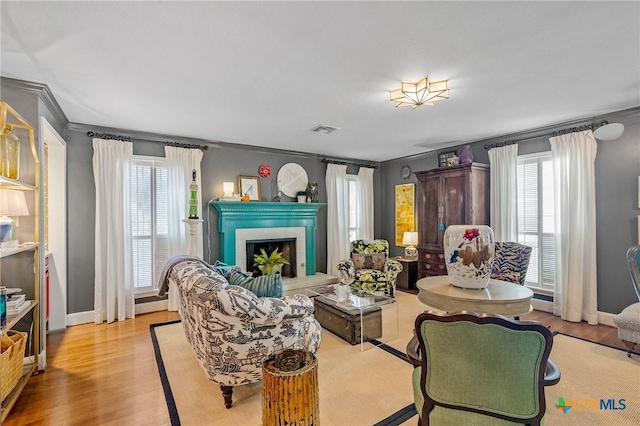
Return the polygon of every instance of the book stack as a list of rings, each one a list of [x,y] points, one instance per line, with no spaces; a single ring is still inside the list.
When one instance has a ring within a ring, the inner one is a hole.
[[[24,294],[14,294],[9,297],[6,304],[7,306],[7,315],[15,315],[19,313],[27,307],[29,306],[26,299]]]

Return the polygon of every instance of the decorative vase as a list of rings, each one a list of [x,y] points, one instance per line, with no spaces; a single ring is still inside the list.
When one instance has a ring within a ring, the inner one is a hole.
[[[470,145],[466,145],[461,149],[459,157],[459,164],[465,164],[472,163],[473,161],[473,153]]]
[[[11,179],[18,180],[19,178],[20,152],[20,139],[14,134],[12,125],[7,124],[0,135],[0,175]]]
[[[443,238],[445,261],[448,275],[452,285],[463,288],[476,289],[481,289],[487,286],[490,278],[494,256],[494,235],[492,229],[485,225],[450,225],[446,230]]]

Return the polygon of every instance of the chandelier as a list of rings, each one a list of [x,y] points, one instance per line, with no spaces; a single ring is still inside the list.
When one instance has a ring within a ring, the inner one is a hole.
[[[395,103],[396,107],[405,106],[409,106],[413,109],[423,105],[432,105],[437,101],[449,98],[448,80],[434,81],[430,81],[427,77],[415,83],[401,82],[401,88],[389,92],[391,101]]]

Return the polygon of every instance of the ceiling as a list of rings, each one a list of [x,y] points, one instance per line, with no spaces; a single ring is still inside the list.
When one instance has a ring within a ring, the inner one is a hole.
[[[103,126],[321,154],[335,157],[380,161],[417,154],[444,147],[599,115],[640,105],[640,2],[344,2],[1,2],[1,75],[48,85],[70,121]],[[395,108],[387,92],[398,87],[401,80],[414,82],[427,76],[433,80],[449,79],[450,99],[420,109]],[[318,124],[341,128],[330,134],[309,131]]]

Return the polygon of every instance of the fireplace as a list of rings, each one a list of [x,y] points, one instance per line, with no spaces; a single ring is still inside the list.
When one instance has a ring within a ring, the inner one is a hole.
[[[296,275],[296,238],[277,238],[275,239],[259,239],[246,241],[246,259],[247,271],[252,272],[255,277],[263,274],[258,267],[254,265],[254,255],[261,254],[262,249],[269,255],[276,249],[281,253],[283,258],[289,262],[289,265],[286,264],[282,266],[281,276],[295,279]]]

